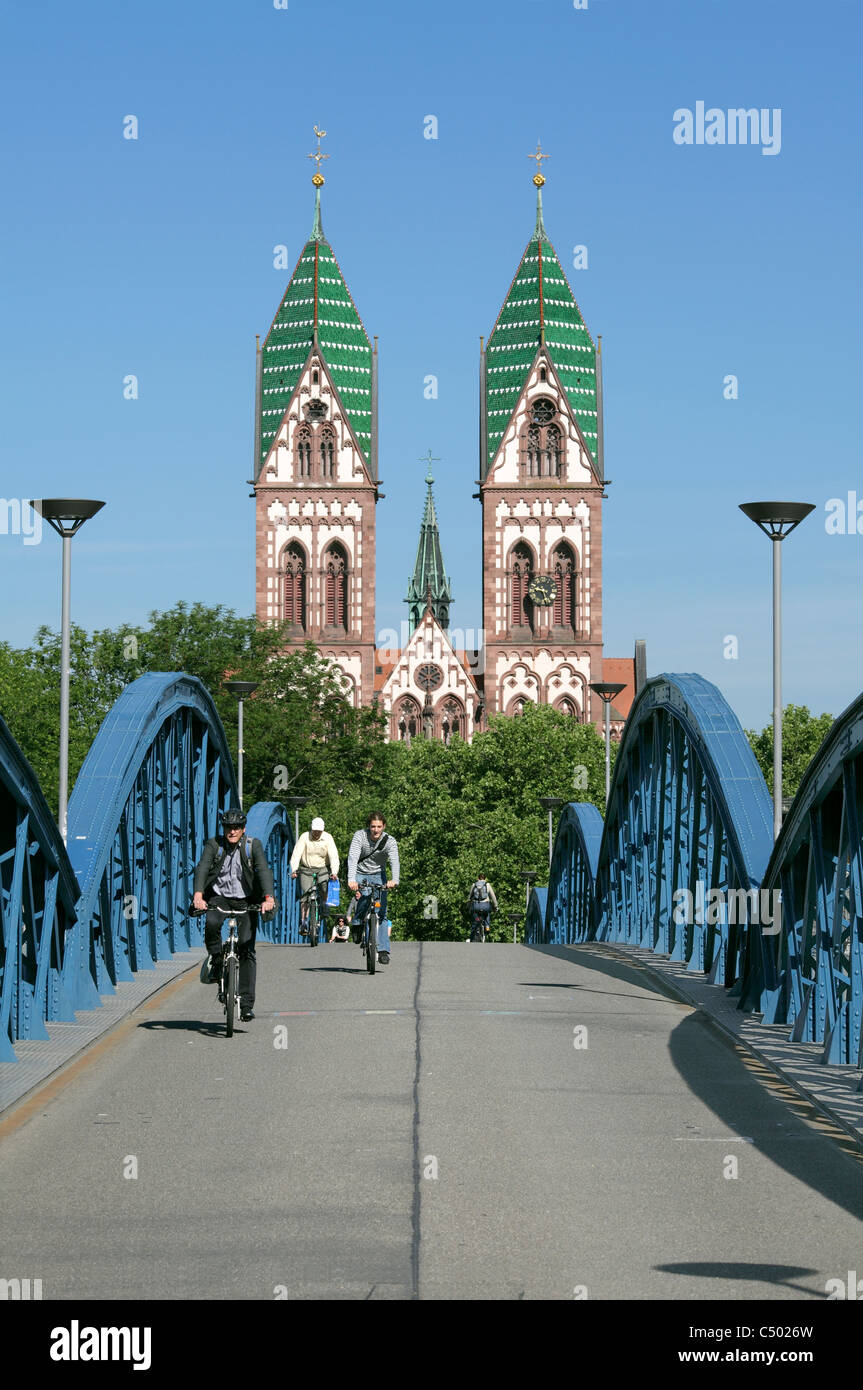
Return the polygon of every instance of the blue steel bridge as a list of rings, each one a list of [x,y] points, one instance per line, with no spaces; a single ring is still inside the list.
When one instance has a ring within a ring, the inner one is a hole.
[[[606,819],[591,805],[569,804],[561,814],[548,884],[532,891],[523,945],[481,950],[449,942],[394,942],[391,963],[369,977],[356,947],[301,948],[289,862],[293,829],[281,804],[255,804],[247,818],[273,866],[279,910],[259,953],[256,1017],[228,1039],[214,990],[200,982],[201,924],[187,915],[194,863],[237,789],[224,731],[205,687],[185,674],[149,674],[128,687],[103,723],[70,796],[66,850],[42,793],[9,730],[0,722],[0,1089],[23,1098],[0,1115],[0,1296],[59,1300],[226,1299],[824,1299],[851,1286],[863,1243],[863,1183],[855,1064],[860,1064],[863,957],[860,778],[863,697],[839,718],[808,771],[774,846],[770,797],[740,725],[718,690],[698,675],[657,676],[639,692],[620,743]],[[228,1191],[236,1212],[227,1249],[219,1197]],[[782,921],[760,910],[781,889]],[[798,1090],[789,1054],[810,1069]]]
[[[824,1063],[863,1066],[863,694],[839,717],[805,775],[774,846],[771,798],[741,725],[717,687],[698,675],[663,675],[648,680],[634,703],[619,746],[605,820],[593,804],[569,803],[560,816],[547,887],[534,887],[527,912],[525,942],[538,946],[614,941],[644,947],[705,975],[766,1022],[787,1024],[791,1039],[822,1044]],[[77,778],[69,803],[68,844],[65,848],[42,791],[8,727],[0,719],[0,1062],[13,1062],[17,1040],[47,1039],[46,1023],[74,1020],[76,1010],[94,1009],[118,984],[177,952],[203,944],[202,925],[188,916],[193,871],[206,839],[218,831],[218,812],[237,800],[235,773],[221,721],[202,682],[182,674],[148,674],[127,687],[104,721]],[[277,944],[299,943],[297,905],[289,867],[294,830],[281,803],[257,803],[248,812],[248,832],[262,839],[274,874],[279,913],[261,928],[261,938]],[[781,889],[781,912],[765,911]]]

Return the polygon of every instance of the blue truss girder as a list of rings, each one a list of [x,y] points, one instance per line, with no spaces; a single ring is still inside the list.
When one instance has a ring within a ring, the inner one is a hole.
[[[822,1043],[824,1062],[863,1065],[863,845],[861,839],[863,808],[863,694],[838,717],[805,774],[778,837],[764,875],[764,890],[782,892],[781,932],[772,938],[768,964],[776,983],[764,1021],[791,1023],[793,1039]],[[758,988],[760,961],[756,959],[751,973]]]
[[[80,891],[55,822],[31,768],[4,721],[0,717],[0,1062],[16,1062],[13,1044],[17,1039],[46,1038],[45,1021],[69,1021],[74,1018],[72,1003],[63,985],[63,967]]]
[[[662,675],[649,680],[633,704],[617,755],[605,822],[594,806],[569,805],[562,814],[553,853],[544,923],[538,925],[538,896],[531,918],[531,940],[553,942],[594,939],[626,941],[663,954],[730,986],[744,972],[746,925],[728,925],[728,891],[742,888],[747,915],[752,907],[751,890],[759,885],[772,844],[772,808],[764,780],[740,723],[717,688],[698,675]],[[692,913],[675,913],[680,890],[687,892]],[[763,971],[765,990],[775,985],[770,969]],[[760,945],[749,954],[762,961]]]
[[[296,882],[291,876],[290,859],[294,846],[294,831],[285,807],[279,802],[261,802],[253,805],[248,812],[246,834],[262,841],[274,879],[274,894],[277,904],[277,913],[271,921],[260,921],[258,936],[277,944],[299,944],[299,903],[296,891]]]
[[[68,963],[68,987],[93,1005],[120,980],[202,940],[201,920],[188,917],[193,870],[208,837],[218,833],[218,812],[237,799],[234,772],[225,734],[211,697],[198,679],[177,673],[147,674],[127,687],[104,720],[83,765],[69,803],[68,854],[80,882],[75,948]]]

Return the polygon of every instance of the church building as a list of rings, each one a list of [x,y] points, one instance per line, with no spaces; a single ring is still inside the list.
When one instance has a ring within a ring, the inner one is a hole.
[[[602,504],[604,497],[601,342],[593,342],[544,225],[539,148],[536,155],[536,223],[486,345],[481,345],[479,494],[482,519],[482,649],[470,652],[453,648],[448,633],[453,596],[445,568],[429,470],[415,569],[408,586],[409,638],[403,650],[375,650],[375,565],[378,488],[377,339],[372,344],[321,223],[321,137],[317,130],[314,225],[263,344],[258,343],[255,410],[256,610],[261,621],[286,623],[290,643],[312,641],[339,666],[354,704],[377,702],[388,717],[390,739],[471,737],[492,714],[518,714],[528,701],[550,705],[578,720],[602,725],[603,707],[591,684],[610,679],[624,686],[610,709],[612,728],[619,731],[637,689],[634,660],[602,658]]]

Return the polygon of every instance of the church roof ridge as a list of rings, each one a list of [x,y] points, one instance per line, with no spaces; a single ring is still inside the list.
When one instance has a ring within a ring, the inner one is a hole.
[[[320,187],[322,176],[317,175],[313,228],[297,261],[262,347],[262,375],[266,385],[267,410],[261,401],[260,453],[258,467],[262,466],[312,348],[318,349],[333,379],[367,466],[371,461],[373,405],[372,380],[373,348],[335,253],[323,233],[320,209]]]
[[[485,347],[486,377],[486,456],[490,466],[534,362],[539,345],[543,345],[553,363],[592,456],[597,463],[596,347],[543,221],[541,186],[537,186],[536,228],[526,245]],[[551,319],[545,315],[548,306],[552,307]],[[550,285],[555,287],[550,295],[546,291]]]

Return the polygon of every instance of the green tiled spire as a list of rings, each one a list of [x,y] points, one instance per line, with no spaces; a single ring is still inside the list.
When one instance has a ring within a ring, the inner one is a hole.
[[[543,342],[563,386],[595,465],[597,461],[597,402],[596,349],[560,263],[543,225],[541,186],[537,188],[537,223],[490,337],[486,351],[485,384],[487,462],[491,464],[540,347]]]
[[[406,601],[409,605],[410,634],[417,628],[430,599],[433,614],[442,628],[448,628],[449,608],[452,598],[449,580],[445,573],[432,489],[434,479],[431,475],[431,451],[429,451],[429,466],[426,478],[427,492],[414,573],[409,585]]]
[[[321,227],[320,190],[317,186],[313,229],[294,271],[263,347],[259,468],[263,463],[312,347],[316,344],[330,373],[367,465],[371,462],[372,398],[372,347],[339,266]]]

